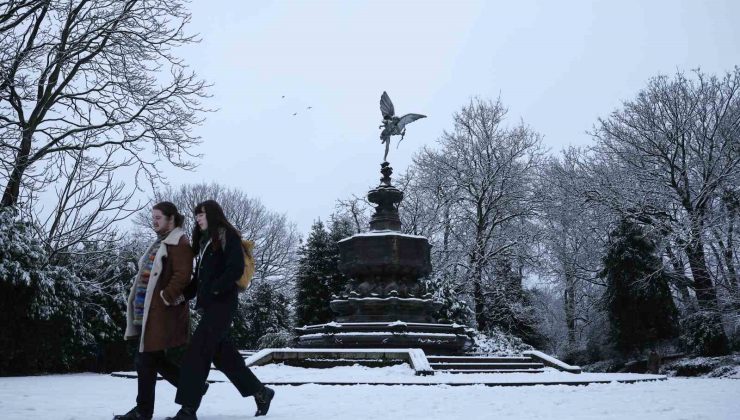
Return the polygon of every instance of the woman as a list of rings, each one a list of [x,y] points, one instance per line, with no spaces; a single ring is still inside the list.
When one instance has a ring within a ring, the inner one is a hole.
[[[176,388],[180,369],[164,355],[167,350],[182,346],[187,343],[190,325],[188,305],[184,304],[183,289],[190,283],[193,264],[193,253],[188,239],[182,227],[184,217],[178,211],[175,205],[169,202],[161,202],[152,207],[152,224],[157,237],[138,261],[138,271],[130,291],[127,308],[127,324],[125,334],[126,340],[138,340],[138,350],[136,354],[136,366],[138,377],[138,393],[135,407],[124,415],[115,415],[114,420],[152,419],[153,413],[157,372]]]
[[[184,420],[197,420],[196,412],[202,399],[201,389],[207,378],[212,363],[227,376],[243,397],[254,396],[257,407],[256,417],[267,414],[275,392],[262,384],[246,365],[229,336],[229,330],[233,319],[237,312],[238,296],[237,282],[244,272],[245,266],[240,233],[228,222],[220,205],[211,199],[195,206],[196,225],[193,231],[193,250],[197,256],[196,263],[197,299],[195,308],[202,312],[202,317],[196,328],[183,358],[179,385],[175,401],[182,406],[176,416],[169,419]]]

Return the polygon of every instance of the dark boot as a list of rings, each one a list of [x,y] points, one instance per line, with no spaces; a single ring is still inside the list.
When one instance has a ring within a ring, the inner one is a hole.
[[[174,417],[167,417],[166,420],[197,420],[196,410],[188,407],[183,406]]]
[[[268,387],[264,386],[261,390],[257,392],[254,396],[257,407],[257,411],[254,416],[262,416],[266,415],[269,410],[271,401],[274,398],[275,392],[274,390]]]
[[[114,415],[113,420],[151,420],[153,417],[142,414],[138,411],[138,407],[135,407],[125,414],[121,415]]]

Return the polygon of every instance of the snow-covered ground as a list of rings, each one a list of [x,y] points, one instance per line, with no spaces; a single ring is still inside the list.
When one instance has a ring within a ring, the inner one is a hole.
[[[458,386],[442,385],[424,386],[404,385],[390,386],[374,385],[330,386],[313,384],[297,386],[275,386],[277,394],[267,418],[311,420],[348,419],[388,420],[397,419],[570,419],[737,419],[740,411],[740,380],[724,379],[681,379],[671,378],[666,381],[625,384],[594,384],[586,386],[544,385],[518,387]],[[108,419],[115,413],[123,413],[133,406],[136,394],[136,381],[99,374],[70,374],[45,376],[0,378],[0,419]],[[371,380],[408,377],[408,366],[372,369],[355,367],[337,368],[333,370],[310,370],[271,365],[253,369],[262,379],[273,381],[308,378],[312,373],[317,380],[330,379],[339,381],[348,378]],[[202,420],[229,420],[252,417],[255,407],[252,399],[242,399],[230,383],[213,383],[198,414]],[[175,389],[161,380],[158,384],[155,418],[161,419],[176,412],[178,407],[174,402]],[[219,373],[213,372],[211,379],[222,380]]]

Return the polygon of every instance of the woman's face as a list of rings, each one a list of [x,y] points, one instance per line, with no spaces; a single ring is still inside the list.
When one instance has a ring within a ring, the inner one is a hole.
[[[159,234],[168,232],[174,228],[174,216],[168,217],[163,214],[161,210],[157,209],[152,209],[152,225],[155,232]]]
[[[205,211],[201,208],[202,211],[196,214],[196,221],[201,230],[205,230],[208,228],[208,224]]]

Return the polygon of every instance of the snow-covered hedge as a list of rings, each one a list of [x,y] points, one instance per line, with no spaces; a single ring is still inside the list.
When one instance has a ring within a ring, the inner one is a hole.
[[[67,368],[73,363],[71,354],[77,345],[86,343],[90,338],[79,326],[82,322],[82,311],[79,302],[80,292],[73,274],[67,269],[49,264],[42,244],[33,237],[32,226],[20,220],[15,209],[0,209],[0,308],[0,324],[4,328],[0,338],[0,374],[26,373]]]
[[[423,284],[425,289],[425,293],[432,293],[434,300],[443,303],[437,314],[441,322],[445,322],[463,324],[468,324],[474,317],[474,313],[464,299],[461,299],[460,292],[455,288],[457,287],[451,279],[441,276],[436,276],[423,279]]]
[[[294,336],[290,331],[284,330],[283,331],[273,332],[267,333],[258,339],[257,344],[257,349],[274,348],[285,348],[293,346]]]
[[[727,339],[722,329],[722,325],[718,314],[707,311],[699,311],[685,317],[681,322],[681,340],[689,353],[705,356],[715,356],[722,355],[727,353],[728,345]]]
[[[238,347],[252,349],[256,348],[287,347],[292,339],[291,304],[287,296],[268,280],[261,279],[256,281],[248,291],[240,295],[238,314],[235,319],[231,335]]]
[[[735,354],[731,355],[718,357],[701,357],[682,359],[666,364],[662,370],[662,372],[672,376],[693,377],[724,377],[740,379],[740,354]]]
[[[122,297],[116,295],[115,289],[102,290],[96,279],[79,276],[87,274],[78,268],[75,260],[70,259],[64,264],[54,263],[49,260],[43,245],[34,235],[33,226],[22,220],[14,209],[0,209],[0,309],[0,324],[3,329],[0,339],[0,375],[8,375],[53,372],[62,372],[98,368],[97,363],[103,358],[106,346],[112,342],[123,342],[119,333],[122,307]],[[102,258],[101,269],[110,270],[114,265],[110,258]],[[96,277],[106,272],[94,269]]]
[[[474,335],[474,346],[470,353],[493,355],[518,355],[527,350],[533,350],[532,346],[525,343],[518,337],[494,329],[486,333],[478,332]]]

